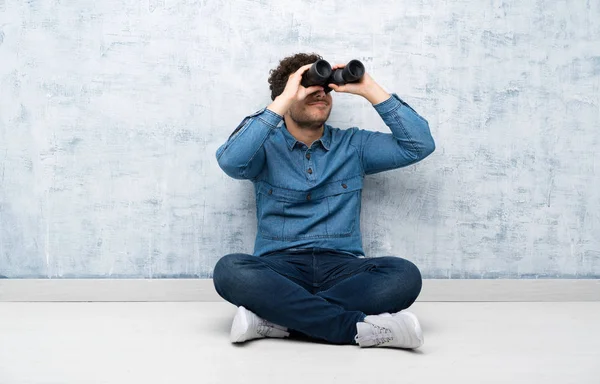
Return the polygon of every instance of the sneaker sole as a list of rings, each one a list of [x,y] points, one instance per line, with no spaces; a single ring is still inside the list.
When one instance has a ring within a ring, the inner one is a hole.
[[[239,306],[237,310],[232,325],[230,335],[230,339],[232,343],[238,343],[246,341],[245,336],[249,326],[248,315],[247,310],[243,306]]]

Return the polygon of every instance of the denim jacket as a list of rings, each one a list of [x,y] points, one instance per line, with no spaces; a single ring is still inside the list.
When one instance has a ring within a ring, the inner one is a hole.
[[[393,133],[384,133],[359,129],[355,127],[343,130],[325,124],[323,136],[309,147],[295,139],[287,129],[281,116],[265,108],[246,117],[222,146],[216,152],[218,163],[225,173],[234,179],[247,179],[254,182],[258,225],[254,251],[255,256],[286,250],[303,249],[327,249],[364,257],[360,227],[361,197],[364,176],[410,165],[423,159],[434,151],[435,146],[427,121],[394,93],[389,99],[373,106]]]

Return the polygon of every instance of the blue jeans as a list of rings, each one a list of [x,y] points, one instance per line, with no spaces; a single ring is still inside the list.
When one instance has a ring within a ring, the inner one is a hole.
[[[276,252],[259,257],[241,253],[229,254],[221,258],[215,266],[213,277],[214,286],[219,295],[232,304],[245,307],[262,318],[289,329],[292,335],[302,335],[336,344],[353,344],[356,333],[356,323],[362,321],[366,315],[396,312],[407,308],[415,301],[421,290],[422,284],[421,275],[417,267],[409,261],[398,257],[359,258],[352,255],[321,249],[307,249],[280,253]]]

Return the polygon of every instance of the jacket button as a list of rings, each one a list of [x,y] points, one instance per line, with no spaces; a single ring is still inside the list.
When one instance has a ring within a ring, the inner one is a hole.
[[[347,189],[347,185],[346,184],[342,184],[342,187],[345,189]]]
[[[313,172],[311,168],[310,168],[306,171],[310,174],[314,173]]]
[[[310,159],[311,158],[311,154],[309,153],[307,153],[306,156],[307,159]]]
[[[270,195],[272,194],[272,190],[271,188],[268,192],[269,196]]]
[[[311,194],[309,193],[306,198],[309,202],[311,199]]]

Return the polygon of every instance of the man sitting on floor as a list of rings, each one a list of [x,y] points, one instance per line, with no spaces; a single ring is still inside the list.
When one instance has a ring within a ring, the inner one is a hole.
[[[258,228],[253,255],[238,253],[224,256],[216,264],[213,277],[216,290],[226,300],[239,307],[231,328],[231,342],[238,342],[265,337],[284,337],[294,334],[338,344],[358,344],[362,347],[378,346],[417,348],[423,344],[423,335],[416,315],[405,310],[418,298],[422,284],[421,275],[417,267],[409,261],[396,256],[365,258],[360,230],[361,192],[365,176],[414,164],[433,153],[435,146],[427,121],[395,94],[390,95],[366,73],[359,82],[340,85],[328,84],[334,91],[362,96],[371,103],[392,133],[384,133],[353,128],[342,130],[326,124],[334,102],[329,89],[319,86],[301,86],[302,76],[320,56],[312,54],[297,54],[282,60],[269,77],[272,102],[269,106],[245,118],[216,154],[220,167],[232,178],[252,180],[255,188]],[[332,70],[345,67],[336,64]]]

